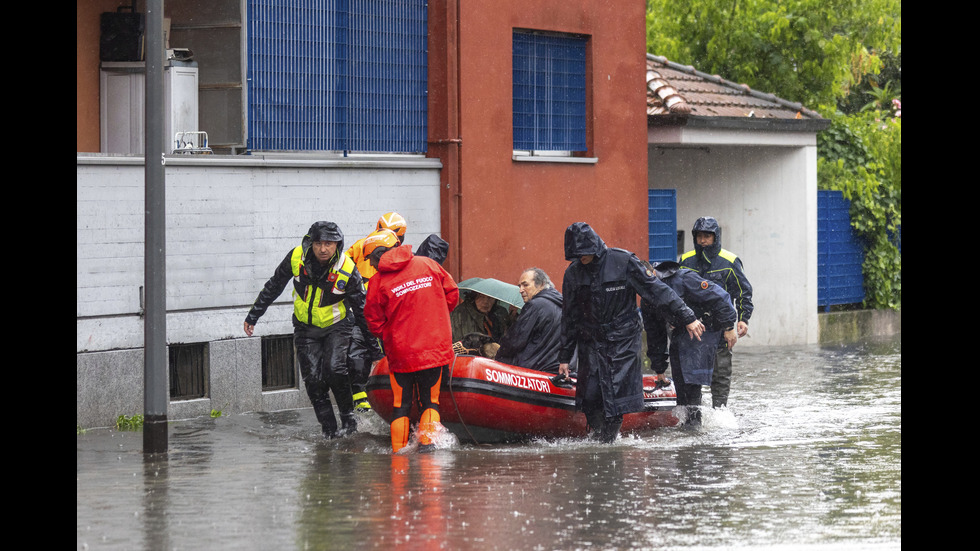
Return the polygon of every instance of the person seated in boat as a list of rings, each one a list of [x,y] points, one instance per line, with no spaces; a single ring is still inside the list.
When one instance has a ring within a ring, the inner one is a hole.
[[[494,343],[498,343],[505,333],[509,324],[509,320],[506,310],[502,307],[497,305],[497,300],[492,297],[473,291],[471,291],[465,295],[463,301],[451,312],[451,320],[453,347],[457,354],[472,353],[472,349],[465,346],[464,338],[468,335],[476,333],[485,335]]]
[[[701,386],[711,384],[715,355],[719,346],[733,347],[737,339],[735,328],[737,316],[730,296],[722,287],[701,276],[695,271],[681,267],[677,262],[667,261],[651,265],[643,261],[646,267],[673,290],[706,326],[700,340],[689,338],[684,327],[673,321],[669,313],[645,300],[641,300],[641,314],[647,337],[647,354],[659,381],[666,381],[665,372],[669,362],[675,385],[678,406],[684,406],[687,414],[685,424],[694,427],[701,425]]]
[[[500,342],[500,346],[495,357],[496,361],[518,366],[557,374],[559,365],[558,354],[560,346],[561,332],[562,295],[558,292],[548,275],[539,268],[529,268],[520,275],[518,286],[521,296],[525,303],[515,322],[510,326]]]

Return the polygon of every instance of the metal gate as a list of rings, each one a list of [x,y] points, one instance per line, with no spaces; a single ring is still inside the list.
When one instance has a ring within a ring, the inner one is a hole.
[[[843,198],[841,191],[819,190],[818,195],[818,306],[827,310],[833,305],[860,303],[864,301],[863,275],[862,270],[864,255],[862,243],[851,225],[849,212],[850,201]]]

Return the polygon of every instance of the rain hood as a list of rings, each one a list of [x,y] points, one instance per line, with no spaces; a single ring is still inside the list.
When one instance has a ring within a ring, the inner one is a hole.
[[[712,217],[700,217],[694,224],[692,231],[692,237],[694,240],[694,247],[695,251],[698,256],[705,254],[709,257],[716,257],[722,248],[721,241],[721,228],[716,219]],[[714,243],[710,246],[705,248],[699,245],[696,238],[697,232],[709,232],[714,234],[715,238]]]
[[[565,258],[570,261],[577,260],[583,256],[590,255],[602,256],[606,249],[606,245],[602,240],[588,224],[584,222],[576,222],[569,226],[565,232],[564,242]]]
[[[312,224],[306,235],[303,238],[302,245],[304,256],[308,253],[314,241],[332,241],[339,242],[336,251],[330,261],[334,263],[345,250],[344,245],[344,237],[343,233],[337,224],[333,222],[323,221],[319,221]]]
[[[421,243],[415,252],[415,256],[422,256],[430,258],[441,264],[443,264],[448,255],[449,249],[449,244],[436,234],[431,234]]]

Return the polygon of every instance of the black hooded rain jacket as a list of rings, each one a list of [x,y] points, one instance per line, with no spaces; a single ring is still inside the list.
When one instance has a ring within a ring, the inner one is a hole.
[[[668,365],[668,356],[672,368],[681,370],[686,384],[710,385],[716,350],[719,345],[726,346],[721,334],[726,330],[734,327],[736,315],[729,296],[720,286],[707,280],[690,270],[683,269],[675,262],[660,262],[655,267],[657,276],[675,291],[704,323],[707,328],[699,341],[690,338],[684,327],[674,323],[667,312],[655,307],[645,300],[641,300],[641,312],[647,337],[647,355],[651,360],[653,372],[664,373]]]
[[[562,306],[562,295],[552,287],[541,290],[525,304],[516,320],[509,328],[500,342],[500,347],[494,359],[504,363],[557,374],[559,365],[558,354],[560,345]]]
[[[601,395],[603,414],[608,418],[643,410],[642,364],[640,359],[642,324],[637,305],[637,295],[653,304],[664,308],[678,324],[685,326],[696,319],[692,310],[665,284],[631,252],[607,246],[588,224],[579,222],[567,227],[565,234],[565,256],[571,262],[564,274],[562,290],[563,302],[560,363],[568,363],[578,346],[578,375],[575,406],[588,414],[599,406],[590,396]],[[581,256],[594,255],[594,259],[588,264],[581,263]]]
[[[449,244],[436,234],[430,234],[418,247],[414,254],[416,256],[422,256],[430,258],[434,260],[441,265],[443,264],[448,255],[449,249]]]

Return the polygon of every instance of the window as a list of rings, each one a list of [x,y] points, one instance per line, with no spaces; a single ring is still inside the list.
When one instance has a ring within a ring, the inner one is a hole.
[[[243,38],[245,26],[244,14],[245,6],[241,0],[165,0],[165,16],[171,20],[169,41],[171,46],[189,49],[198,65],[198,125],[194,128],[208,132],[208,143],[215,153],[225,154],[241,152],[245,147],[244,44]]]
[[[513,126],[515,155],[562,156],[585,153],[588,149],[587,136],[587,111],[586,75],[588,39],[584,37],[522,31],[514,31],[513,36]]]
[[[264,336],[261,340],[262,391],[266,391],[297,388],[297,381],[294,357],[293,339],[292,335],[279,335],[275,336]]]
[[[252,150],[422,153],[426,150],[427,125],[427,8],[424,0],[299,0],[287,3],[276,0],[248,0],[247,84],[248,88],[248,147]]]
[[[203,398],[207,397],[209,392],[208,381],[208,348],[207,343],[172,344],[168,345],[170,399],[175,400],[185,400]]]
[[[678,261],[678,252],[683,246],[683,232],[676,231],[676,189],[671,189],[648,189],[649,258],[650,262],[673,261]]]

